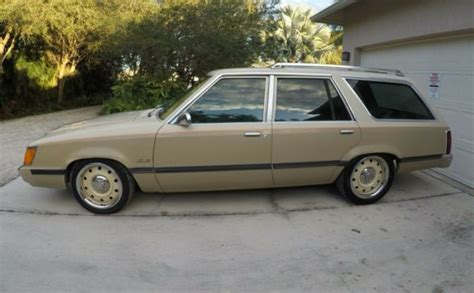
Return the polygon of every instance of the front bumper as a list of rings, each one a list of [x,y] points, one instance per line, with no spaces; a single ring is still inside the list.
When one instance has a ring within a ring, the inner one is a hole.
[[[23,180],[33,186],[42,187],[46,187],[63,189],[67,188],[65,181],[65,170],[57,169],[41,169],[33,168],[29,166],[22,166],[18,168],[18,171]]]

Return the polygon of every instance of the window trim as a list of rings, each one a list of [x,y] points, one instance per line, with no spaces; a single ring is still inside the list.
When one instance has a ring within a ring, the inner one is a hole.
[[[380,78],[374,78],[351,76],[341,76],[341,78],[354,96],[355,96],[362,106],[369,117],[373,120],[379,122],[411,122],[430,123],[439,120],[437,114],[425,98],[411,82],[404,80],[395,80]],[[349,80],[359,80],[376,82],[385,83],[390,83],[394,84],[405,85],[411,88],[429,111],[433,118],[434,119],[410,119],[378,118],[372,115],[359,95],[357,94],[348,81]]]
[[[352,109],[334,80],[332,76],[328,75],[329,76],[301,75],[274,75],[273,90],[272,92],[273,96],[272,102],[273,104],[270,120],[274,123],[343,123],[356,122],[356,119],[353,113]],[[293,79],[311,79],[326,80],[333,85],[334,88],[343,102],[344,106],[350,117],[350,120],[332,120],[310,121],[276,121],[277,97],[278,91],[277,93],[278,78]]]
[[[265,79],[264,105],[262,115],[262,121],[254,122],[256,121],[242,122],[223,122],[201,123],[191,123],[194,125],[204,125],[227,124],[235,124],[239,123],[243,124],[256,123],[264,123],[268,121],[266,113],[268,108],[270,76],[267,74],[263,75],[219,75],[209,81],[209,84],[203,85],[203,89],[200,90],[180,107],[176,111],[168,121],[167,124],[177,124],[177,119],[181,113],[185,112],[197,102],[204,95],[214,86],[220,81],[226,79]]]

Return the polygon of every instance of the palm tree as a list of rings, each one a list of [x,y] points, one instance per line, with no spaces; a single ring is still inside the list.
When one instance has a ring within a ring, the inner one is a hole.
[[[318,61],[319,57],[323,52],[331,50],[334,47],[330,41],[331,31],[327,25],[313,22],[311,18],[312,13],[311,9],[307,9],[296,7],[287,6],[282,8],[280,16],[276,22],[274,31],[268,34],[268,38],[273,39],[277,44],[276,60],[287,62],[308,62],[312,63]]]

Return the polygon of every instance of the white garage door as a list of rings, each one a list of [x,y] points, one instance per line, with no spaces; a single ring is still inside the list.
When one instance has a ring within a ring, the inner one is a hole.
[[[393,46],[361,50],[361,66],[399,69],[407,76],[412,79],[425,96],[438,110],[451,127],[453,136],[453,148],[454,160],[449,169],[437,170],[473,188],[474,186],[474,62],[474,35],[440,39],[402,44]],[[433,74],[439,73],[440,78],[439,82],[438,93],[434,92],[431,96],[428,95],[430,78]]]

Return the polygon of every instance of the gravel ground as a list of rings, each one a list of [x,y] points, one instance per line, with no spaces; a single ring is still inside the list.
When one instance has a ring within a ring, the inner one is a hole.
[[[24,152],[27,145],[32,141],[42,136],[47,132],[67,124],[91,118],[97,116],[100,110],[100,105],[93,107],[88,107],[45,114],[0,122],[0,167],[0,186],[2,186],[19,176],[17,169],[22,163]]]

